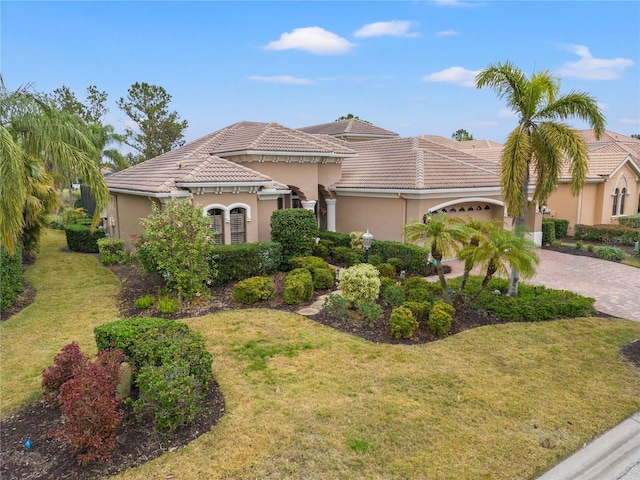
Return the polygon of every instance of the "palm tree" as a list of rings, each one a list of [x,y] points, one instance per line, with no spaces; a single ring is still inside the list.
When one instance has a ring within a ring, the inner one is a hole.
[[[563,162],[568,161],[571,175],[571,190],[574,195],[578,194],[584,184],[587,168],[588,153],[584,142],[577,132],[563,121],[573,117],[588,122],[598,139],[605,128],[605,119],[594,98],[586,93],[573,91],[567,94],[560,95],[560,79],[547,70],[534,73],[529,78],[509,61],[490,65],[476,76],[476,88],[490,87],[519,117],[519,124],[508,136],[503,150],[501,164],[501,181],[504,199],[509,216],[514,217],[517,232],[526,227],[529,204],[528,194],[531,176],[535,173],[535,187],[531,201],[543,204],[556,187]],[[509,295],[517,296],[518,271],[512,269]]]
[[[483,220],[467,216],[466,223],[469,234],[469,239],[467,243],[458,253],[458,258],[465,262],[463,275],[456,297],[458,300],[462,300],[462,295],[472,269],[476,266],[477,262],[475,255],[477,249],[484,243],[491,242],[493,233],[502,228],[501,221],[496,219],[490,220]]]
[[[479,264],[485,272],[480,288],[474,295],[473,299],[477,298],[486,288],[495,274],[506,276],[508,272],[508,267],[515,268],[523,278],[530,278],[535,272],[535,266],[540,261],[534,250],[537,246],[520,232],[501,229],[491,229],[488,236],[475,248],[469,245],[460,252],[459,257],[465,259],[470,256],[475,264]]]
[[[417,242],[423,244],[424,248],[429,251],[433,259],[445,299],[449,304],[451,302],[442,264],[443,258],[451,256],[462,244],[468,240],[469,234],[468,229],[460,218],[448,216],[442,212],[435,216],[427,215],[426,222],[422,222],[415,220],[404,226],[404,231],[406,240],[412,242]]]
[[[25,87],[9,93],[0,76],[0,244],[13,254],[16,243],[22,240],[26,230],[34,225],[32,215],[39,215],[41,221],[57,204],[51,204],[48,188],[52,182],[51,173],[76,171],[86,184],[90,185],[95,196],[97,205],[94,226],[99,221],[99,212],[106,206],[108,194],[106,184],[97,163],[98,153],[86,129],[71,116],[53,107],[50,102],[37,93],[32,93]],[[36,207],[39,201],[41,208]]]
[[[101,153],[100,167],[108,167],[115,171],[123,170],[129,167],[130,165],[126,158],[117,149],[111,148],[105,148],[111,145],[124,143],[124,139],[122,135],[115,133],[115,128],[111,125],[103,125],[99,123],[93,123],[88,126],[94,144]]]

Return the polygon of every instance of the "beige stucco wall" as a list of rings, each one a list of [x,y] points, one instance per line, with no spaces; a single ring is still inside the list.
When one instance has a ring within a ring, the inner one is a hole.
[[[318,200],[318,185],[323,185],[328,187],[338,181],[341,175],[341,166],[338,164],[326,163],[328,164],[316,163],[248,162],[242,165],[260,172],[270,177],[276,181],[284,184],[297,187],[307,200]]]
[[[235,194],[229,193],[219,195],[211,193],[198,195],[194,195],[193,200],[194,204],[206,208],[219,208],[228,209],[238,207],[247,208],[246,234],[247,242],[264,241],[270,241],[270,219],[272,211],[277,207],[277,200],[258,201],[256,194],[244,193]],[[155,200],[160,206],[160,200],[147,197],[120,193],[116,194],[111,193],[107,212],[107,231],[111,237],[124,239],[126,247],[130,250],[134,250],[134,242],[131,236],[145,233],[140,221],[151,213],[151,202]],[[225,243],[230,244],[230,232],[229,223],[225,222]]]
[[[107,231],[111,237],[122,239],[125,243],[127,249],[134,250],[134,240],[131,235],[138,235],[142,234],[144,230],[140,222],[141,219],[146,217],[152,212],[151,201],[150,197],[124,194],[111,194],[109,205],[107,209]],[[110,201],[115,198],[115,202]]]
[[[573,235],[573,228],[575,224],[591,225],[616,223],[620,215],[612,216],[613,200],[613,194],[617,188],[621,191],[626,187],[627,193],[625,201],[624,215],[632,215],[638,212],[638,204],[640,192],[640,179],[627,163],[610,178],[602,182],[585,184],[581,194],[575,197],[571,195],[569,185],[565,183],[560,184],[558,188],[550,197],[548,203],[551,211],[555,218],[562,218],[570,221],[569,234]],[[620,198],[617,206],[620,208]]]
[[[343,233],[347,233],[369,229],[376,239],[383,240],[403,241],[403,226],[414,220],[422,220],[424,214],[433,208],[452,202],[446,208],[448,214],[464,218],[469,214],[472,218],[489,219],[505,219],[503,206],[481,201],[469,201],[455,197],[432,199],[406,199],[400,196],[389,198],[363,197],[342,195],[338,192],[336,208],[337,213],[336,224],[336,231]],[[466,212],[458,212],[459,207],[464,207]],[[468,207],[473,207],[473,211],[467,212]],[[486,197],[491,199],[500,200],[496,197]],[[475,210],[479,205],[482,210]],[[449,212],[455,207],[456,212]],[[484,209],[488,204],[489,210]]]

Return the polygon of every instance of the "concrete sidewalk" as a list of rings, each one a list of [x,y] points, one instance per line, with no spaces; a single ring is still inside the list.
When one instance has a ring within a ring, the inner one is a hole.
[[[640,411],[583,448],[537,479],[539,480],[640,480]]]

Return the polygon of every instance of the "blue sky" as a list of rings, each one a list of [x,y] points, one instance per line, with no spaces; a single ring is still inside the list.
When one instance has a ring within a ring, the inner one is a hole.
[[[29,82],[37,91],[50,92],[64,83],[82,99],[89,84],[108,92],[110,111],[105,120],[122,132],[128,119],[115,105],[135,81],[161,85],[173,96],[171,107],[190,123],[185,137],[189,141],[238,121],[274,121],[293,128],[329,122],[349,113],[405,136],[432,134],[448,137],[461,127],[478,137],[502,142],[517,121],[490,89],[477,90],[472,83],[474,74],[492,63],[510,60],[527,73],[550,68],[562,79],[562,91],[580,90],[592,94],[605,112],[608,130],[628,135],[640,132],[640,1],[555,1],[321,1],[77,2],[1,1],[1,73],[10,90]]]

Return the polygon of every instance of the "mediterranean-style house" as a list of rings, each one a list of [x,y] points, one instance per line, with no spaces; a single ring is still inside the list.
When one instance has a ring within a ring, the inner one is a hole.
[[[403,241],[403,224],[422,219],[425,214],[442,211],[452,215],[503,220],[508,227],[512,222],[505,214],[498,172],[501,144],[488,141],[457,142],[443,137],[427,135],[407,138],[354,118],[297,129],[289,128],[275,123],[241,122],[226,127],[189,143],[182,147],[111,175],[106,179],[110,195],[104,221],[109,236],[123,239],[129,248],[133,248],[132,236],[144,233],[140,220],[150,214],[152,202],[163,204],[174,198],[190,199],[194,204],[201,205],[219,244],[227,244],[271,240],[270,221],[273,210],[288,208],[304,208],[315,212],[320,228],[346,233],[369,230],[377,239]],[[637,155],[622,166],[627,183],[618,186],[635,199],[627,202],[628,208],[637,208],[638,186]],[[532,204],[528,226],[534,240],[540,245],[542,213]]]

